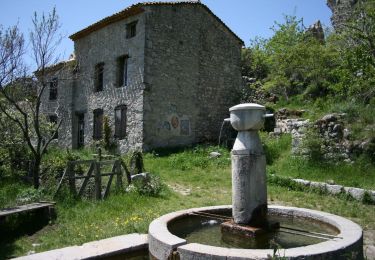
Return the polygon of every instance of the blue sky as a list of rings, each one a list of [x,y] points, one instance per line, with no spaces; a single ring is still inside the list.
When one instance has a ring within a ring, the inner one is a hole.
[[[248,45],[255,36],[270,37],[272,34],[271,28],[275,21],[283,22],[283,14],[294,15],[303,19],[306,27],[319,19],[326,26],[330,26],[330,19],[331,13],[326,4],[326,0],[202,0],[201,2],[205,4],[219,17]],[[1,0],[0,7],[0,23],[4,28],[18,23],[20,27],[26,34],[31,27],[31,18],[34,12],[40,13],[42,12],[49,13],[55,5],[62,25],[61,31],[66,37],[62,43],[59,50],[62,54],[63,58],[67,58],[73,50],[73,44],[67,37],[72,34],[103,18],[119,11],[130,5],[141,1],[127,0],[17,0]]]

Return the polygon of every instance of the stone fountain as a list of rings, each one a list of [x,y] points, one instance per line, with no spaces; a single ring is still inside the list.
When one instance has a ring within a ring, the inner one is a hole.
[[[229,109],[230,113],[230,121],[234,129],[239,132],[232,151],[232,205],[189,209],[171,213],[163,216],[155,220],[150,224],[148,237],[150,254],[153,259],[265,259],[278,256],[288,259],[352,259],[363,259],[362,239],[362,229],[356,224],[342,217],[327,213],[313,210],[292,207],[274,206],[267,205],[266,166],[266,160],[258,132],[263,126],[265,117],[272,116],[267,114],[265,107],[257,104],[249,103],[235,106]],[[233,241],[232,236],[237,237]]]

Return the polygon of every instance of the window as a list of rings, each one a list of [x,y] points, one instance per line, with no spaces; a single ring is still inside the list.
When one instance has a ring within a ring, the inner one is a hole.
[[[126,135],[126,121],[127,107],[124,105],[120,105],[115,108],[115,137],[121,139],[123,139]]]
[[[58,117],[55,115],[50,115],[49,118],[49,122],[52,124],[51,135],[53,135],[53,139],[57,139],[58,137],[58,131],[56,131],[57,129]]]
[[[58,80],[57,78],[53,78],[50,82],[49,87],[49,100],[55,100],[57,99],[57,95],[58,91],[57,93]]]
[[[130,23],[126,25],[126,38],[131,38],[135,36],[136,36],[136,31],[137,21]]]
[[[98,92],[103,91],[103,87],[104,71],[104,63],[100,63],[95,66],[95,92]]]
[[[122,56],[117,59],[118,79],[117,85],[120,87],[127,86],[128,82],[128,58],[130,58],[126,55],[124,56]]]
[[[101,109],[97,109],[93,111],[94,116],[93,121],[93,138],[94,140],[98,140],[102,139],[103,127],[103,110]]]

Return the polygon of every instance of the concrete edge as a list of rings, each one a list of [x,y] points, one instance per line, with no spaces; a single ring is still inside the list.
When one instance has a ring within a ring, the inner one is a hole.
[[[75,259],[96,259],[104,257],[114,256],[126,253],[134,252],[143,249],[147,249],[148,245],[147,235],[134,233],[134,234],[125,235],[121,236],[113,237],[106,239],[85,243],[80,246],[74,246],[57,249],[21,257],[14,259],[25,260],[42,260]]]

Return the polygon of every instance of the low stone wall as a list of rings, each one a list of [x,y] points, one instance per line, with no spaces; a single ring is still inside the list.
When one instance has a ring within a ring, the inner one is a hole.
[[[310,181],[302,179],[295,179],[286,177],[282,177],[271,174],[268,179],[272,182],[277,182],[277,179],[282,180],[280,182],[287,183],[287,181],[292,182],[303,187],[316,189],[320,191],[325,192],[331,195],[336,195],[343,194],[349,196],[355,200],[365,202],[371,204],[375,204],[375,190],[368,190],[360,188],[352,187],[346,187],[341,185]]]

